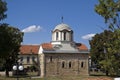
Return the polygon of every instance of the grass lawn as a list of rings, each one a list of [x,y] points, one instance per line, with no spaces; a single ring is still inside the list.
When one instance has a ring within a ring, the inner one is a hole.
[[[66,76],[61,76],[63,77],[54,77],[40,78],[33,78],[27,77],[23,78],[19,78],[19,80],[94,80],[92,79],[97,80],[99,79],[97,78],[101,78],[98,80],[102,80],[100,79],[105,80],[112,80],[114,79],[109,77],[103,76],[68,76],[70,77]],[[18,80],[16,78],[10,77],[8,78],[4,77],[0,77],[0,80]]]
[[[34,78],[32,77],[32,73],[27,77],[23,77],[25,78],[21,77],[20,76],[19,80],[115,80],[113,78],[105,76],[103,73],[91,73],[91,76],[56,76],[41,78]],[[0,80],[17,80],[17,78],[15,77],[10,77],[8,78],[4,76],[0,76]],[[101,79],[98,79],[99,78]]]

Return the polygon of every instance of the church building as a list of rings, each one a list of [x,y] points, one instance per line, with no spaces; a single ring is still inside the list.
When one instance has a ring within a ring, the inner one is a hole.
[[[73,37],[73,31],[70,27],[69,25],[61,23],[61,24],[58,25],[53,29],[52,34],[52,41],[49,43],[44,43],[40,45],[39,54],[38,52],[39,56],[40,60],[39,59],[40,63],[41,77],[47,76],[58,75],[88,75],[88,61],[89,53],[88,49],[84,44],[80,43],[78,43],[74,42]]]
[[[41,77],[50,76],[68,75],[87,75],[89,74],[88,67],[88,63],[89,53],[88,49],[84,44],[80,43],[76,43],[73,38],[73,31],[70,27],[69,25],[62,23],[60,24],[58,24],[52,31],[52,40],[48,43],[43,43],[39,45],[34,46],[28,45],[27,46],[23,45],[21,46],[20,51],[21,51],[20,55],[22,58],[26,53],[27,55],[25,56],[31,55],[35,55],[31,57],[37,58],[36,59],[36,60],[39,64],[39,69],[40,75]],[[29,47],[31,47],[32,48],[30,50]],[[26,46],[26,50],[25,48]],[[23,53],[24,55],[22,55]],[[24,63],[24,60],[23,61]]]

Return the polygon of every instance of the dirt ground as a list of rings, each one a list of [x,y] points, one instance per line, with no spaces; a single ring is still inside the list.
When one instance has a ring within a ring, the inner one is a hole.
[[[86,80],[112,80],[114,79],[108,78],[89,78]]]

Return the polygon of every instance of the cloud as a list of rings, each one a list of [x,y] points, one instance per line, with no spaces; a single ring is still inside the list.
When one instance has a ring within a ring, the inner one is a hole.
[[[42,27],[34,25],[32,25],[22,30],[22,32],[27,33],[36,32],[41,30],[42,28]]]
[[[95,36],[95,34],[89,34],[82,36],[82,39],[88,40]]]

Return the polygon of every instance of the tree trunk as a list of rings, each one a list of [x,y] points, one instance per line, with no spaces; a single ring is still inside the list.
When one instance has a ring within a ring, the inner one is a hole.
[[[6,77],[9,77],[9,68],[8,70],[7,68],[5,73]]]
[[[106,70],[106,76],[108,76],[108,70]]]
[[[5,68],[5,73],[6,77],[10,77],[9,76],[10,64],[10,60],[8,59],[6,59]]]

